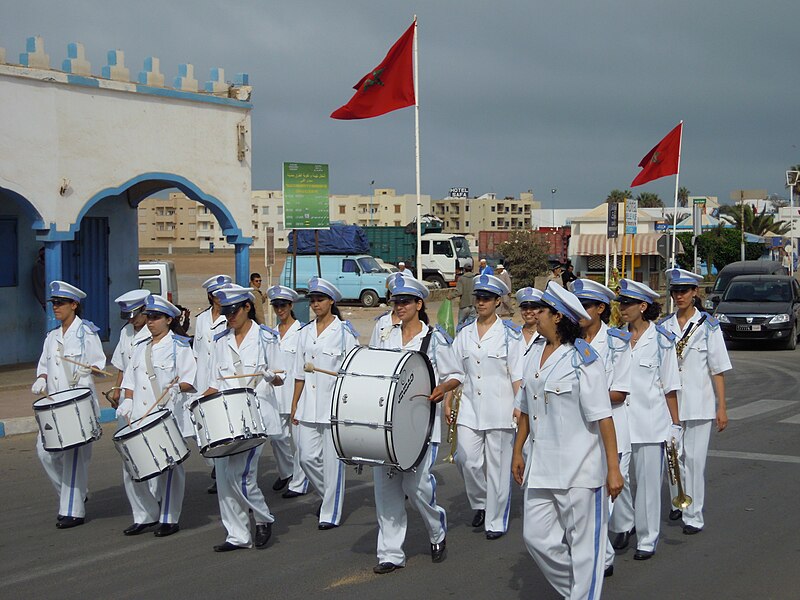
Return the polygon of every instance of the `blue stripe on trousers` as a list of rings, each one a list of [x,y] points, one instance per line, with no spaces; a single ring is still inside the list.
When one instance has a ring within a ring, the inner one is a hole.
[[[431,443],[431,461],[429,467],[429,477],[432,488],[432,493],[431,500],[429,504],[432,507],[436,506],[436,492],[437,484],[436,479],[432,471],[432,469],[435,464],[438,452],[439,443]],[[446,512],[442,509],[438,511],[441,526],[443,531],[447,532],[446,521]]]
[[[247,486],[247,479],[249,472],[252,460],[258,446],[250,450],[242,476],[241,481],[242,492],[244,497],[248,499]]]
[[[167,476],[166,489],[166,493],[164,501],[164,505],[162,511],[162,516],[161,523],[167,522],[166,519],[168,518],[170,505],[170,496],[172,477],[173,473],[173,469],[170,469]]]
[[[79,446],[73,450],[73,462],[71,478],[70,485],[70,492],[67,516],[72,518],[72,510],[74,498],[76,473],[77,467]]]
[[[597,488],[595,491],[595,521],[594,544],[594,556],[592,578],[588,598],[590,600],[594,598],[595,590],[597,583],[597,565],[599,556],[600,538],[603,504],[602,499],[602,488]]]
[[[339,462],[339,467],[337,475],[336,487],[336,491],[334,501],[333,514],[333,518],[334,522],[339,520],[340,500],[340,493],[342,482],[342,477],[344,473],[344,466],[337,458],[337,462]]]

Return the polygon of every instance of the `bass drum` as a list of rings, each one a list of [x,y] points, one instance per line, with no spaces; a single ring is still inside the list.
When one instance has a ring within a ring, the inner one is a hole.
[[[430,441],[435,415],[435,405],[427,400],[434,386],[433,368],[427,355],[417,351],[377,349],[357,346],[345,358],[333,392],[331,430],[335,448],[340,459],[349,464],[364,464],[374,466],[392,466],[404,472],[416,467],[425,455]]]

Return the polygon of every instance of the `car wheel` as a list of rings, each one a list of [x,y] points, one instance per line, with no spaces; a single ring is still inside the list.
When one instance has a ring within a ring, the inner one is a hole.
[[[379,301],[379,296],[375,292],[370,290],[365,290],[361,295],[360,300],[363,306],[369,308],[373,307],[377,305]]]
[[[429,282],[435,285],[436,289],[444,289],[446,286],[446,284],[442,277],[435,275],[429,275],[431,276],[425,277],[425,281]]]
[[[786,341],[784,347],[785,350],[795,350],[797,343],[797,328],[796,323],[792,328],[789,337]]]

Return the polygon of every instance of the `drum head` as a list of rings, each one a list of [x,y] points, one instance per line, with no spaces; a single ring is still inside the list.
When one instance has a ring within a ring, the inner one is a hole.
[[[39,399],[33,403],[33,409],[44,409],[51,408],[65,404],[73,401],[82,399],[91,395],[91,391],[89,388],[81,387],[61,391],[50,394],[49,397],[46,396]]]
[[[151,413],[142,419],[132,421],[130,425],[126,425],[118,430],[114,435],[112,439],[123,439],[139,431],[146,430],[153,424],[168,418],[172,413],[166,409],[161,409]]]
[[[394,388],[391,419],[392,425],[390,439],[391,451],[400,470],[406,471],[416,467],[425,455],[430,438],[435,416],[435,405],[427,400],[434,386],[433,371],[428,357],[419,352],[409,352],[398,368],[399,379]]]

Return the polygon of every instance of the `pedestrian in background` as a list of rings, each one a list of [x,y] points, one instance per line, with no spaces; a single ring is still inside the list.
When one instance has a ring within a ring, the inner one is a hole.
[[[473,304],[473,299],[472,294],[474,286],[474,274],[471,267],[467,267],[464,272],[459,278],[456,285],[455,297],[459,299],[458,325],[462,323],[467,319],[475,315],[475,310]]]
[[[511,295],[510,293],[501,297],[501,304],[499,312],[499,316],[513,316],[514,312],[512,302]],[[503,264],[498,264],[496,267],[496,274],[495,276],[506,284],[509,290],[513,289],[512,286],[511,277],[509,273],[505,268]]]
[[[255,272],[250,274],[250,285],[253,289],[254,304],[255,312],[255,320],[259,325],[266,324],[264,309],[264,303],[266,300],[266,295],[261,291],[262,279],[261,274]]]

